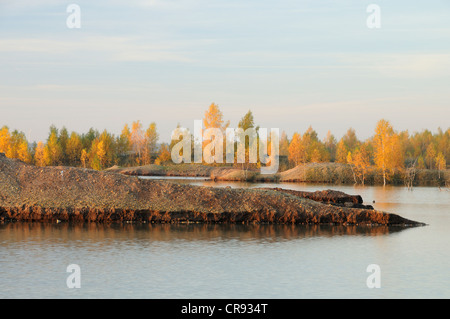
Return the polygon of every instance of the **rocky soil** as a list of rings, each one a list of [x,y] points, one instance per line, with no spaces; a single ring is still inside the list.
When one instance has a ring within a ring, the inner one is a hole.
[[[360,196],[354,196],[334,191],[312,192],[299,192],[280,189],[252,189],[218,188],[178,184],[173,182],[146,180],[110,171],[100,172],[88,169],[65,167],[35,167],[16,160],[9,159],[0,153],[0,219],[5,221],[45,221],[118,222],[177,223],[265,223],[288,224],[377,225],[416,226],[422,224],[394,214],[378,211],[363,205]]]

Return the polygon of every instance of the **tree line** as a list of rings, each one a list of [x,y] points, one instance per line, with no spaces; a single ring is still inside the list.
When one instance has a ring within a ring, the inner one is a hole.
[[[370,168],[375,167],[381,172],[384,186],[397,170],[420,169],[432,169],[440,171],[445,170],[447,164],[446,160],[450,157],[450,128],[445,131],[439,128],[437,133],[433,133],[428,130],[411,133],[407,131],[396,132],[389,121],[381,118],[375,128],[374,135],[364,141],[359,140],[354,129],[350,128],[338,141],[329,130],[322,142],[312,127],[308,128],[304,134],[294,133],[290,141],[285,133],[281,136],[280,145],[280,154],[287,155],[291,164],[297,165],[312,162],[334,162],[350,165],[354,173],[356,183],[364,184],[365,176]]]
[[[280,156],[287,159],[280,168],[284,170],[301,164],[331,162],[348,164],[354,172],[355,180],[364,184],[365,176],[370,167],[375,167],[382,173],[385,184],[396,170],[419,169],[432,169],[440,171],[446,169],[447,161],[450,157],[450,127],[445,131],[439,128],[435,134],[426,129],[421,132],[395,131],[389,121],[382,119],[376,125],[373,136],[365,140],[359,140],[354,129],[350,127],[345,135],[338,139],[329,131],[324,138],[320,139],[317,132],[310,126],[304,133],[296,132],[289,138],[283,130],[280,137]],[[171,149],[177,140],[166,143],[159,143],[159,136],[156,123],[152,122],[146,127],[138,120],[129,125],[125,124],[120,134],[115,135],[105,130],[100,132],[92,128],[86,133],[69,132],[65,127],[59,129],[55,126],[50,126],[48,140],[30,143],[26,138],[24,133],[16,130],[12,131],[5,125],[0,130],[0,152],[11,158],[15,158],[39,166],[55,166],[59,165],[76,166],[101,170],[115,165],[128,166],[169,163],[171,159]],[[217,104],[212,103],[205,112],[203,120],[203,128],[219,128],[224,131],[229,125],[229,121],[226,122]],[[249,110],[240,120],[238,126],[243,129],[254,128],[258,130],[254,120],[253,113]]]
[[[0,131],[0,151],[10,158],[15,158],[37,166],[77,166],[99,170],[107,168],[113,165],[146,165],[156,161],[167,160],[168,152],[163,146],[158,145],[159,136],[156,127],[156,123],[151,123],[146,130],[140,121],[134,121],[131,126],[125,125],[120,135],[116,136],[106,130],[100,132],[92,128],[86,133],[80,134],[74,131],[70,133],[65,127],[59,129],[52,125],[50,128],[47,140],[30,143],[26,139],[24,133],[16,130],[11,132],[6,125]],[[158,158],[151,158],[156,154]]]

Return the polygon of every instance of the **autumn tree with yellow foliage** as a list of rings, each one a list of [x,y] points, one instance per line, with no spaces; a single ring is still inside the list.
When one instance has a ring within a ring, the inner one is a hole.
[[[229,121],[225,122],[221,111],[218,105],[214,103],[212,103],[204,114],[203,123],[203,130],[212,129],[220,129],[223,139],[220,141],[216,139],[216,135],[214,138],[209,138],[208,136],[204,136],[202,131],[203,138],[202,149],[205,157],[205,153],[208,157],[208,158],[212,159],[216,158],[216,162],[218,161],[217,156],[220,156],[220,154],[215,154],[215,150],[218,146],[219,150],[222,144],[222,158],[225,153],[223,148],[226,144],[226,130],[229,126],[230,122]]]
[[[155,164],[160,165],[164,164],[171,161],[171,154],[169,150],[169,148],[167,144],[162,144],[160,150],[159,154],[155,161]]]
[[[383,178],[383,185],[385,186],[387,181],[393,173],[395,168],[402,168],[404,165],[403,153],[399,141],[399,136],[395,133],[393,128],[387,120],[382,119],[378,122],[375,130],[374,143],[374,157],[376,166],[381,170]]]
[[[0,153],[2,153],[6,154],[8,150],[10,141],[10,134],[9,129],[7,126],[3,126],[0,130]]]
[[[5,154],[8,158],[16,158],[21,160],[27,163],[31,163],[32,159],[29,149],[29,145],[24,133],[14,130],[11,134],[8,127],[4,126],[0,131],[0,152]]]
[[[299,133],[295,132],[293,136],[289,145],[288,152],[289,150],[289,158],[288,156],[289,161],[295,165],[295,166],[306,163],[307,159],[306,149],[303,143],[302,138]]]
[[[347,160],[348,164],[352,165],[352,169],[355,176],[355,180],[359,180],[363,186],[365,183],[366,175],[371,164],[370,159],[370,154],[366,145],[362,144],[359,148],[354,151],[353,154],[350,152],[348,153]]]
[[[446,161],[445,157],[442,152],[439,152],[436,157],[435,160],[436,169],[438,170],[438,177],[440,180],[441,176],[441,171],[445,169],[446,169]]]
[[[66,147],[66,156],[67,162],[71,164],[72,165],[77,165],[80,163],[81,159],[81,155],[83,148],[83,146],[81,138],[76,132],[72,132],[69,139],[68,139]]]
[[[143,164],[146,165],[151,163],[152,154],[156,153],[157,151],[157,143],[159,138],[159,134],[157,132],[156,122],[152,122],[149,126],[145,133],[145,139],[143,151]]]
[[[212,103],[209,107],[207,111],[205,111],[203,122],[203,125],[204,129],[213,128],[219,128],[224,133],[226,129],[229,125],[229,121],[225,122],[223,118],[223,114],[219,108],[218,104]]]
[[[61,146],[58,141],[58,131],[53,125],[50,129],[50,134],[44,151],[47,164],[47,165],[51,166],[60,165],[62,160],[62,155],[63,155]]]
[[[356,131],[352,128],[350,128],[337,144],[336,153],[336,162],[341,163],[348,163],[347,158],[349,152],[353,153],[359,145],[360,143],[356,136]]]
[[[290,140],[284,130],[280,137],[280,155],[287,158],[283,170],[289,169],[297,165],[316,162],[333,162],[350,164],[358,183],[378,182],[382,179],[383,186],[390,182],[395,183],[399,181],[398,177],[407,175],[406,167],[413,167],[418,170],[428,170],[422,174],[417,174],[417,178],[431,180],[448,176],[447,161],[450,157],[450,129],[443,130],[439,128],[435,133],[428,130],[410,133],[408,131],[396,132],[388,121],[382,119],[377,123],[374,135],[363,141],[358,140],[355,130],[350,127],[341,139],[336,139],[329,130],[324,140],[320,140],[317,133],[311,126],[302,134],[295,132]],[[114,165],[125,166],[147,165],[156,157],[156,162],[167,165],[171,159],[171,148],[177,143],[175,139],[160,147],[158,143],[159,138],[156,123],[152,122],[146,129],[138,119],[130,127],[127,123],[117,137],[105,130],[101,133],[92,128],[85,133],[68,132],[66,128],[59,129],[51,125],[47,140],[29,143],[22,132],[10,130],[7,126],[0,127],[0,152],[10,158],[14,158],[40,166],[58,165],[77,166],[101,170]],[[191,144],[191,154],[195,154],[194,147],[201,147],[204,154],[221,150],[214,147],[214,143],[223,143],[223,154],[226,154],[226,129],[229,125],[229,121],[225,121],[223,114],[218,105],[212,102],[205,112],[202,124],[205,130],[211,128],[219,129],[224,138],[223,142],[215,140],[213,135],[210,140],[203,138],[203,144]],[[242,129],[254,128],[258,132],[253,119],[253,113],[249,110],[240,121],[238,127]],[[252,149],[250,144],[245,142],[245,159],[249,161]],[[237,160],[237,144],[235,140],[233,151]],[[338,174],[344,175],[348,174],[347,167]],[[257,138],[258,147],[261,141]],[[399,174],[394,177],[394,172]]]
[[[36,148],[34,157],[35,161],[35,165],[41,167],[46,166],[47,164],[45,156],[45,146],[43,142],[41,141],[39,141]]]

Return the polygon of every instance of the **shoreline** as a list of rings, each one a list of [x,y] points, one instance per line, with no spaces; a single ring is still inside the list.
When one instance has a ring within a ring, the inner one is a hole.
[[[299,216],[286,216],[282,214],[270,214],[258,212],[248,213],[199,213],[191,211],[166,212],[162,211],[122,209],[85,208],[51,208],[24,206],[26,207],[0,207],[0,223],[30,222],[49,223],[91,223],[106,224],[121,223],[144,224],[174,224],[181,225],[185,224],[220,225],[298,225],[309,226],[320,225],[324,226],[379,227],[395,227],[400,229],[414,227],[427,226],[427,224],[406,219],[396,214],[374,211],[370,213],[364,212],[354,212],[337,216],[332,214],[303,217]]]
[[[261,175],[259,169],[252,169],[246,171],[236,167],[226,166],[212,166],[201,164],[158,165],[154,164],[144,166],[126,167],[121,167],[115,166],[104,170],[130,176],[157,177],[187,177],[208,178],[213,181],[225,181],[271,183],[308,183],[312,184],[316,183],[332,185],[362,185],[361,182],[355,184],[355,178],[349,164],[331,163],[307,163],[282,172],[270,175]],[[437,170],[422,169],[417,171],[416,177],[413,186],[422,186],[441,187],[450,186],[450,169],[444,170],[439,173]],[[377,175],[376,169],[372,168],[364,185],[371,186],[383,186],[381,175]],[[389,183],[385,186],[406,186],[401,172],[396,172]]]

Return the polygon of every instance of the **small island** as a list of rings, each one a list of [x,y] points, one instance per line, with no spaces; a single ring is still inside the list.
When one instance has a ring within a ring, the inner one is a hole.
[[[110,171],[98,171],[90,169],[60,166],[52,167],[36,167],[0,154],[0,220],[7,221],[76,222],[132,222],[155,223],[257,223],[282,224],[373,225],[396,226],[404,227],[425,225],[422,223],[406,219],[398,215],[375,210],[370,205],[364,205],[361,197],[357,195],[349,195],[338,191],[304,192],[274,188],[247,189],[235,188],[219,188],[179,184],[166,181],[146,180]]]

